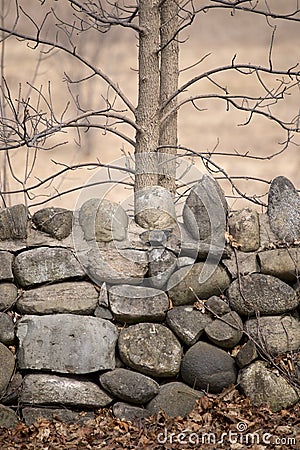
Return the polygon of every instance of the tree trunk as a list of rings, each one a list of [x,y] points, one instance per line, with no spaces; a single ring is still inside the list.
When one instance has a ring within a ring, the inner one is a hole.
[[[178,88],[178,78],[179,74],[178,67],[178,45],[177,36],[174,38],[178,29],[178,0],[165,0],[160,8],[161,26],[160,30],[161,40],[161,57],[160,80],[160,105],[163,105],[166,101]],[[158,181],[159,185],[165,188],[174,195],[176,191],[176,148],[165,147],[159,151],[158,162],[158,170],[159,174]],[[175,112],[166,119],[160,126],[159,145],[164,146],[177,146],[177,112]],[[177,99],[173,99],[166,107],[161,110],[161,118],[177,105]]]

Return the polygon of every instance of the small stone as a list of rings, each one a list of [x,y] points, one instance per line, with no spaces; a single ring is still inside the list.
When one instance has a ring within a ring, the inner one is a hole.
[[[179,257],[177,260],[177,269],[179,269],[186,266],[192,266],[195,262],[194,258],[193,258],[186,256],[184,257]]]
[[[277,278],[269,275],[259,274],[253,274],[249,275],[243,276],[233,281],[227,291],[230,307],[240,315],[255,315],[256,311],[262,314],[280,314],[295,309],[297,306],[299,301],[295,292],[292,287]]]
[[[32,220],[33,222],[39,230],[48,234],[54,238],[60,240],[64,239],[71,234],[72,230],[72,223],[73,215],[72,211],[66,209],[49,207],[38,211],[33,215]]]
[[[172,332],[166,327],[160,324],[152,323],[140,323],[121,330],[118,343],[119,353],[122,360],[127,366],[144,374],[156,377],[170,377],[175,376],[179,373],[182,354],[182,349],[180,343]]]
[[[18,294],[18,290],[16,286],[14,284],[10,283],[0,283],[0,311],[8,310],[12,308],[12,307],[16,301]]]
[[[14,330],[14,324],[12,318],[7,314],[1,312],[0,315],[0,342],[7,346],[12,345],[13,345],[15,337]]]
[[[258,354],[256,348],[256,346],[252,340],[248,340],[245,345],[243,345],[239,351],[236,356],[236,362],[239,368],[244,368],[256,359],[258,358]]]
[[[222,316],[226,314],[231,312],[231,310],[228,304],[218,296],[213,296],[206,300],[205,305],[208,309],[208,311],[217,316]]]
[[[212,345],[199,341],[188,349],[182,360],[181,373],[184,382],[195,389],[208,391],[214,393],[219,393],[225,388],[236,382],[237,372],[234,359],[225,351]]]
[[[69,424],[74,424],[84,426],[85,422],[95,419],[95,413],[90,411],[77,412],[64,408],[26,407],[22,409],[22,416],[26,425],[30,426],[37,422],[40,419],[45,419],[51,422],[56,421],[63,422]]]
[[[269,250],[262,252],[258,254],[259,261],[261,268],[261,272],[265,274],[274,276],[279,278],[284,281],[289,282],[294,282],[298,279],[298,275],[300,271],[300,248],[290,248],[286,249],[279,249]]]
[[[223,260],[222,262],[229,272],[233,279],[238,278],[238,276],[251,274],[254,273],[259,273],[260,269],[257,258],[259,254],[250,252],[246,253],[236,250],[230,259]]]
[[[61,405],[88,408],[100,408],[109,405],[113,399],[98,386],[94,383],[89,381],[84,381],[77,379],[54,375],[44,374],[32,374],[24,376],[20,400],[21,404],[48,405]]]
[[[146,229],[155,229],[162,230],[176,227],[176,216],[174,202],[172,195],[168,190],[160,186],[150,186],[152,187],[139,190],[135,193],[135,220],[140,226]]]
[[[252,364],[241,371],[240,376],[240,385],[246,396],[250,398],[251,403],[255,406],[260,406],[268,404],[272,411],[275,412],[285,409],[293,405],[299,401],[299,393],[279,374],[268,368],[266,363],[263,361],[257,361]]]
[[[167,296],[163,291],[149,287],[125,285],[118,285],[110,288],[109,293],[109,300],[111,311],[115,319],[121,322],[127,323],[150,322],[161,322],[165,319],[167,311],[169,307],[169,301]]]
[[[260,246],[259,220],[257,211],[253,210],[249,208],[246,208],[241,210],[230,213],[228,220],[229,232],[233,237],[237,244],[240,250],[244,252],[252,252],[257,250]]]
[[[241,339],[243,335],[243,323],[240,317],[235,311],[232,311],[224,315],[223,315],[221,319],[217,319],[207,325],[205,329],[205,333],[211,342],[218,346],[226,349],[230,349],[234,347],[238,344]]]
[[[8,208],[4,208],[0,210],[0,240],[17,240],[26,239],[27,235],[27,230],[28,210],[25,205],[19,204]]]
[[[139,404],[143,404],[148,402],[159,392],[159,386],[157,382],[143,374],[122,368],[119,368],[105,373],[100,376],[100,382],[103,388],[107,391],[114,397],[130,403]]]
[[[101,306],[98,305],[95,310],[94,312],[94,316],[100,318],[110,320],[114,319],[113,318],[113,316],[111,312],[108,308]]]
[[[250,336],[256,344],[261,346],[267,354],[276,355],[282,353],[296,351],[300,349],[300,321],[291,316],[262,316],[264,317],[250,319],[245,322],[245,330]]]
[[[300,239],[300,197],[293,184],[285,176],[278,176],[272,181],[269,192],[268,199],[268,214],[271,228],[277,238],[285,242],[290,243]]]
[[[0,281],[13,281],[14,275],[13,277],[12,267],[14,256],[12,253],[5,251],[0,251]]]
[[[159,289],[163,289],[168,281],[172,273],[175,271],[177,263],[177,259],[175,255],[170,251],[166,249],[160,248],[154,248],[148,253],[149,257],[149,270],[148,277],[147,281],[149,281],[152,287]]]
[[[163,410],[169,417],[184,417],[188,415],[193,409],[197,401],[203,394],[181,382],[170,382],[172,383],[167,383],[161,386],[158,394],[148,403],[147,408],[151,414],[156,414]]]
[[[13,375],[15,366],[15,358],[11,351],[7,348],[4,344],[0,343],[0,398],[5,392]]]
[[[2,396],[1,401],[4,404],[8,404],[6,405],[12,404],[16,404],[17,401],[18,403],[18,399],[22,384],[23,380],[22,376],[19,372],[15,372],[10,381],[7,387],[4,395]]]
[[[108,292],[106,283],[104,281],[101,286],[98,300],[98,304],[99,306],[108,308],[109,307]]]
[[[127,421],[132,422],[137,419],[141,419],[146,418],[150,416],[150,412],[146,409],[132,405],[122,402],[118,402],[113,405],[113,413],[116,418],[122,421]]]
[[[14,410],[6,406],[0,404],[0,427],[11,429],[9,428],[15,428],[20,422],[18,417]]]
[[[178,337],[184,344],[190,346],[196,343],[203,333],[206,326],[212,321],[211,317],[207,314],[200,311],[196,309],[191,306],[179,306],[175,307],[168,311],[167,316],[166,322],[169,327]]]
[[[278,240],[277,238],[271,229],[269,219],[269,217],[267,213],[261,213],[260,215],[259,213],[260,234],[260,240],[261,248],[264,249],[270,248],[270,246],[274,246],[274,243]]]

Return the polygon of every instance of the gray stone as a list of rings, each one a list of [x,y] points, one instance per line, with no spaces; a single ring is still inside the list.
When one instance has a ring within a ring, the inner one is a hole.
[[[121,330],[118,343],[120,357],[127,366],[144,374],[156,377],[172,377],[179,373],[182,354],[182,349],[180,343],[172,332],[166,327],[160,324],[147,323],[133,325],[128,328]]]
[[[149,273],[148,273],[150,284],[154,287],[158,289],[163,289],[168,281],[171,275],[176,268],[177,263],[177,259],[175,255],[170,251],[166,249],[160,248],[154,248],[148,253],[149,257]]]
[[[0,283],[0,311],[8,310],[9,309],[13,306],[16,301],[18,294],[18,290],[16,286],[14,284],[10,283]]]
[[[135,220],[140,226],[146,229],[157,229],[162,230],[172,228],[176,226],[176,215],[173,197],[169,191],[163,187],[159,186],[151,186],[151,187],[139,190],[135,194]]]
[[[20,400],[21,404],[25,405],[29,404],[40,405],[63,405],[71,407],[98,408],[106,406],[112,402],[112,398],[106,393],[95,383],[67,377],[45,374],[32,374],[24,376]]]
[[[19,339],[18,362],[20,369],[41,369],[65,373],[87,373],[115,368],[115,347],[118,335],[117,328],[110,322],[99,318],[87,316],[81,316],[69,314],[37,316],[29,315],[24,317],[17,323],[17,335]]]
[[[109,291],[109,300],[111,312],[117,321],[127,323],[150,322],[154,321],[161,322],[165,319],[167,311],[169,307],[169,301],[167,296],[163,291],[149,287],[125,285],[112,286]]]
[[[104,307],[108,308],[109,306],[108,292],[106,282],[102,283],[99,294],[98,303],[98,305]]]
[[[224,315],[223,315],[221,319],[217,319],[207,325],[205,329],[205,333],[211,342],[218,346],[226,349],[230,349],[234,347],[238,344],[241,339],[243,335],[243,323],[240,317],[235,311],[232,311]]]
[[[183,343],[189,346],[195,344],[203,333],[206,326],[212,321],[211,317],[207,314],[200,311],[196,309],[191,306],[179,306],[175,307],[168,311],[167,316],[166,322],[169,327],[178,337]]]
[[[195,406],[196,402],[203,394],[181,382],[171,382],[161,386],[158,395],[155,397],[148,403],[147,408],[152,414],[156,414],[161,411],[164,411],[168,416],[173,417],[185,417],[192,411]]]
[[[247,344],[243,345],[237,354],[235,359],[237,364],[239,368],[243,368],[245,367],[258,358],[258,354],[256,349],[256,345],[254,343],[250,338],[246,343]]]
[[[13,345],[15,337],[14,332],[14,324],[12,319],[9,315],[4,313],[0,313],[0,342],[7,346],[9,345]]]
[[[85,422],[95,419],[95,413],[91,411],[87,411],[79,412],[73,411],[66,408],[57,408],[35,407],[26,407],[22,409],[22,416],[24,421],[27,426],[30,426],[37,422],[40,419],[45,419],[51,422],[57,421],[69,424],[74,424],[84,426]]]
[[[167,245],[168,239],[171,233],[171,230],[146,230],[141,233],[140,237],[142,241],[150,246],[150,247],[155,248],[165,248]]]
[[[95,310],[94,312],[94,316],[100,318],[110,320],[114,319],[113,318],[113,316],[111,312],[108,308],[101,306],[98,305]]]
[[[190,304],[196,301],[193,291],[202,299],[206,299],[214,295],[221,294],[230,285],[230,279],[226,271],[222,266],[212,263],[198,263],[191,267],[189,266],[181,268],[172,274],[169,280],[167,287],[168,293],[172,300],[174,305]]]
[[[297,280],[300,269],[300,248],[288,248],[286,249],[277,249],[265,251],[258,254],[259,261],[261,268],[262,273],[274,276],[288,282],[294,282]]]
[[[143,404],[148,402],[159,392],[159,386],[157,382],[143,374],[122,368],[119,368],[105,373],[100,376],[100,382],[103,388],[107,391],[114,397],[130,403],[139,404]]]
[[[7,428],[7,429],[14,428],[20,423],[19,419],[17,415],[14,410],[6,406],[0,404],[0,427]]]
[[[85,274],[78,261],[70,250],[63,248],[53,248],[43,247],[22,252],[16,256],[14,264],[14,274],[17,281],[22,287],[29,287],[43,283],[62,281],[73,278],[83,277]]]
[[[253,315],[257,312],[264,314],[278,314],[295,309],[297,306],[299,301],[295,292],[289,285],[278,279],[269,275],[259,274],[252,274],[240,278],[232,282],[228,290],[229,306],[239,314],[244,315]]]
[[[19,372],[15,372],[10,381],[7,387],[4,395],[2,396],[1,401],[2,403],[7,405],[14,404],[18,403],[18,399],[22,384],[23,380],[22,376]]]
[[[274,244],[277,240],[277,238],[271,229],[269,219],[269,217],[267,213],[260,213],[259,216],[260,239],[261,250],[262,249],[270,248],[274,247]]]
[[[193,258],[186,256],[182,256],[184,257],[179,257],[177,260],[177,269],[179,269],[186,266],[190,266],[194,264],[195,262],[194,258]]]
[[[212,345],[202,342],[198,342],[187,351],[183,358],[181,369],[181,374],[184,382],[196,389],[208,391],[214,393],[220,392],[226,387],[236,382],[237,372],[234,359],[225,351]]]
[[[27,235],[27,230],[28,210],[25,205],[20,204],[8,208],[4,208],[0,210],[0,240],[17,240],[26,239]]]
[[[278,176],[272,181],[269,192],[268,199],[268,214],[271,228],[278,239],[288,243],[291,243],[300,239],[300,197],[291,181],[282,176]]]
[[[132,422],[137,419],[139,419],[146,418],[150,416],[150,412],[146,409],[132,405],[122,402],[118,402],[113,405],[113,413],[115,417],[122,421],[127,421]]]
[[[183,218],[185,226],[194,239],[199,240],[205,240],[212,241],[215,245],[219,242],[224,242],[224,236],[226,229],[227,203],[223,192],[218,183],[210,176],[204,173],[202,177],[199,181],[191,190],[186,200],[183,210]]]
[[[257,250],[260,246],[259,218],[257,211],[249,208],[244,208],[244,209],[230,213],[228,219],[229,231],[237,245],[240,250],[244,252],[252,252]]]
[[[72,226],[73,212],[66,209],[60,208],[48,207],[50,208],[45,208],[38,211],[33,215],[32,220],[36,227],[41,231],[46,233],[50,235],[54,238],[60,240],[64,239],[71,234],[72,230]]]
[[[5,251],[0,251],[0,280],[3,281],[13,281],[13,279],[12,264],[14,259],[14,255],[12,253]]]
[[[13,354],[4,344],[0,343],[0,398],[5,392],[14,372],[15,364],[15,358]]]
[[[208,309],[209,312],[213,314],[213,316],[222,316],[225,314],[229,313],[231,310],[228,304],[218,296],[213,296],[206,300],[205,305]]]
[[[268,404],[272,411],[276,412],[293,405],[300,399],[299,394],[285,379],[275,371],[267,367],[266,363],[262,361],[257,361],[241,371],[240,378],[240,385],[246,396],[250,398],[251,403],[255,406],[260,406]]]
[[[95,240],[98,242],[122,241],[126,238],[128,225],[128,217],[122,206],[110,201],[106,199],[98,199],[94,198],[86,201],[81,207],[79,213],[79,222],[84,232],[85,239],[88,241]]]
[[[300,346],[300,321],[291,316],[265,316],[263,317],[250,319],[245,322],[245,331],[250,335],[254,342],[258,344],[268,353],[272,355],[276,355],[280,353],[295,351],[299,350]]]
[[[51,314],[60,313],[89,314],[93,314],[97,305],[98,299],[98,293],[92,284],[84,281],[80,282],[67,282],[44,286],[22,292],[16,304],[17,311],[21,314]]]
[[[238,278],[238,276],[251,274],[254,273],[259,273],[260,269],[257,258],[257,253],[249,253],[251,252],[245,253],[240,251],[236,251],[231,257],[230,259],[223,260],[223,264],[227,269],[232,277],[233,278]]]

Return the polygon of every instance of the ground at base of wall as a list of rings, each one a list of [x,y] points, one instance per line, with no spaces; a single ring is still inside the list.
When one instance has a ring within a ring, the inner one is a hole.
[[[110,409],[103,409],[98,411],[95,419],[86,421],[83,425],[78,423],[68,424],[58,421],[50,422],[44,419],[40,419],[29,427],[21,423],[15,428],[10,430],[0,429],[0,450],[41,450],[116,449],[165,449],[198,448],[210,450],[221,449],[237,449],[241,450],[249,448],[257,450],[272,449],[299,449],[300,441],[300,404],[274,414],[267,406],[258,408],[250,405],[249,400],[243,396],[234,388],[229,389],[218,395],[208,394],[199,399],[193,411],[185,418],[170,418],[163,413],[144,419],[140,419],[133,422],[124,422],[114,417]]]

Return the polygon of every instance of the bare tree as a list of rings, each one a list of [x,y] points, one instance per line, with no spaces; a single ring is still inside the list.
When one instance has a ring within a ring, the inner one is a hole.
[[[69,130],[76,130],[79,142],[83,131],[99,130],[117,136],[133,148],[135,156],[135,171],[134,188],[136,192],[147,187],[158,185],[167,188],[173,195],[180,186],[180,180],[176,180],[176,164],[179,157],[185,155],[201,159],[208,171],[220,178],[227,179],[232,188],[233,194],[246,197],[236,183],[237,177],[232,177],[213,159],[220,154],[217,148],[203,152],[177,144],[177,114],[183,106],[191,105],[196,113],[203,110],[203,102],[217,100],[225,103],[227,110],[234,109],[248,115],[242,125],[248,125],[256,116],[272,121],[284,131],[285,137],[279,146],[269,158],[289,149],[299,131],[299,111],[290,118],[282,118],[278,106],[300,87],[298,60],[290,67],[276,67],[272,55],[277,22],[300,23],[300,9],[297,1],[291,1],[286,8],[275,10],[274,2],[241,0],[194,1],[190,0],[144,0],[125,2],[65,0],[54,4],[45,0],[39,3],[22,0],[2,0],[2,13],[0,27],[2,35],[2,65],[0,136],[0,150],[5,155],[7,167],[20,184],[20,189],[29,200],[36,188],[51,182],[55,178],[80,166],[66,166],[57,173],[28,186],[37,152],[44,150],[50,151],[65,143],[64,134]],[[270,27],[270,44],[268,50],[268,64],[264,66],[247,63],[239,63],[235,54],[227,65],[219,66],[200,72],[179,86],[179,73],[185,70],[200,67],[207,55],[185,69],[179,69],[178,56],[179,48],[186,31],[197,17],[218,9],[228,11],[233,15],[237,13],[254,14],[266,19],[266,27]],[[22,87],[15,100],[4,71],[5,61],[4,47],[7,40],[16,38],[25,42],[37,55],[38,64],[42,64],[44,59],[53,53],[58,59],[63,54],[82,68],[83,76],[79,79],[73,79],[71,74],[65,74],[66,85],[70,95],[70,101],[61,113],[57,114],[50,86],[44,87],[30,83],[30,94],[24,97]],[[124,33],[133,32],[138,38],[138,96],[137,107],[125,92],[126,86],[122,87],[87,54],[82,51],[80,42],[98,42],[100,46],[102,37],[116,27],[122,28]],[[84,99],[74,93],[74,86],[87,82],[98,83],[102,92],[102,99],[98,107],[86,105]],[[222,76],[228,73],[256,81],[255,92],[234,93],[222,80]],[[23,180],[15,176],[9,153],[16,150],[30,152]],[[260,157],[237,151],[234,157],[247,159]],[[2,198],[19,190],[7,190],[2,179]],[[210,86],[208,94],[200,87],[202,81]],[[250,197],[251,202],[264,204],[258,197]],[[99,161],[93,166],[104,166]]]

